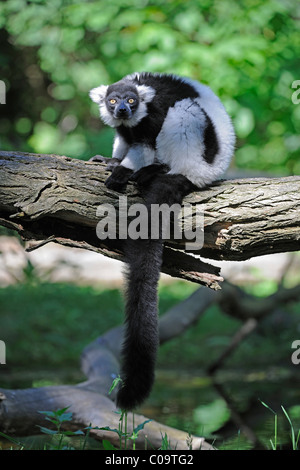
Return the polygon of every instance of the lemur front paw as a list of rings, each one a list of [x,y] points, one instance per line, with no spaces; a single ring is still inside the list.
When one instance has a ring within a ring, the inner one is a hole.
[[[113,170],[115,167],[120,165],[120,160],[116,158],[112,157],[104,157],[100,155],[96,155],[89,159],[89,161],[99,163],[104,163],[107,165],[107,169],[109,170]]]
[[[132,175],[130,179],[138,184],[139,187],[144,187],[148,186],[155,177],[156,176],[160,174],[164,174],[168,172],[169,169],[167,165],[166,165],[155,163],[156,164],[149,165],[145,167],[143,167]]]
[[[133,172],[133,170],[126,168],[123,166],[119,165],[114,168],[111,175],[109,176],[105,182],[106,187],[113,190],[118,192],[122,192],[125,190],[127,183],[129,180]]]

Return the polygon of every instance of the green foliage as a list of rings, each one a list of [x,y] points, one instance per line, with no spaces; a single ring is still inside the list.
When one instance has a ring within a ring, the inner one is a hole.
[[[47,444],[46,449],[53,450],[75,450],[69,443],[66,439],[73,436],[82,436],[84,435],[83,431],[79,430],[75,431],[70,431],[62,430],[63,423],[72,421],[72,413],[68,412],[67,413],[68,407],[54,411],[40,411],[40,413],[45,415],[45,419],[50,422],[51,422],[55,429],[39,426],[41,432],[51,437],[51,441]]]
[[[0,121],[1,147],[39,152],[53,152],[86,159],[96,153],[111,154],[112,133],[100,124],[97,107],[88,98],[89,89],[102,83],[113,82],[130,72],[143,70],[176,73],[192,77],[210,85],[220,96],[233,118],[238,138],[235,164],[239,167],[291,174],[299,172],[300,128],[300,105],[292,103],[292,83],[299,78],[300,37],[297,22],[299,15],[299,4],[292,0],[244,0],[240,2],[209,0],[184,2],[177,0],[141,0],[78,2],[74,0],[37,0],[29,2],[22,0],[8,0],[0,4],[1,48],[2,79],[7,83],[6,116]]]
[[[101,334],[123,321],[123,302],[121,293],[116,290],[97,290],[90,287],[80,287],[63,284],[37,283],[26,283],[0,289],[1,321],[2,339],[12,346],[8,348],[7,354],[10,364],[18,368],[23,368],[29,364],[34,368],[34,364],[44,368],[51,367],[57,367],[63,363],[65,367],[77,365],[79,356],[83,348]]]
[[[86,436],[82,430],[73,431],[63,430],[62,427],[63,423],[70,422],[72,421],[72,413],[68,412],[68,407],[54,411],[40,411],[39,413],[45,415],[45,420],[49,421],[53,426],[50,428],[37,425],[40,429],[41,433],[46,435],[49,439],[45,443],[42,450],[74,450],[74,447],[70,443],[69,438],[75,437],[84,436],[83,442],[80,445],[80,450],[84,450],[86,446],[87,438],[89,434],[89,429]],[[31,442],[24,443],[15,439],[8,435],[0,432],[0,437],[1,437],[9,441],[13,444],[12,449],[16,451],[17,447],[20,450],[34,450],[34,443],[29,443]]]
[[[132,442],[132,449],[135,450],[136,446],[135,446],[138,435],[140,431],[142,431],[147,423],[152,421],[152,419],[146,420],[135,427],[134,424],[134,411],[132,414],[132,426],[133,430],[131,434],[127,431],[128,419],[128,412],[125,410],[116,411],[120,416],[118,429],[113,429],[108,426],[100,428],[94,428],[97,429],[104,430],[116,433],[119,439],[119,450],[128,450],[128,441],[131,440]],[[113,381],[109,391],[109,395],[122,381],[121,376],[117,376]],[[107,440],[104,444],[104,448],[107,450],[118,450],[110,444]],[[145,440],[145,448],[147,444]]]
[[[197,431],[199,435],[207,437],[209,436],[223,426],[229,419],[231,415],[226,403],[223,399],[219,398],[210,403],[201,405],[197,407],[194,411],[194,419],[197,425]]]
[[[300,412],[300,408],[298,405],[290,408],[289,413],[285,408],[282,404],[281,408],[283,415],[286,419],[288,423],[290,432],[290,444],[291,450],[299,450],[300,434],[300,427],[297,433],[291,418],[291,414],[292,415],[299,419]],[[274,450],[278,450],[279,446],[278,431],[278,414],[268,405],[261,400],[262,405],[268,409],[274,416],[274,439],[270,439],[271,449]]]

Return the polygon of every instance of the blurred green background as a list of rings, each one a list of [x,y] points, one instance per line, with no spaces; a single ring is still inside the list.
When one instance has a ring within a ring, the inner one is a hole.
[[[97,153],[109,156],[111,152],[112,129],[103,128],[98,118],[98,107],[89,100],[88,92],[92,87],[113,82],[134,71],[154,71],[181,74],[206,83],[220,96],[233,119],[238,137],[235,165],[239,168],[286,174],[300,174],[300,105],[292,103],[293,82],[300,78],[300,38],[299,29],[300,5],[297,0],[221,0],[186,1],[166,0],[106,0],[90,1],[58,0],[44,1],[8,0],[0,4],[1,79],[5,81],[7,88],[7,102],[0,122],[1,148],[66,155],[86,159]]]
[[[134,71],[147,71],[173,73],[191,77],[209,85],[220,97],[233,120],[237,135],[237,146],[233,168],[270,173],[274,175],[300,174],[300,106],[294,98],[293,82],[300,79],[300,2],[296,0],[205,0],[201,1],[153,0],[105,0],[77,2],[73,0],[9,0],[0,3],[0,79],[6,83],[6,105],[0,105],[0,149],[61,154],[86,160],[96,153],[111,156],[113,131],[101,124],[97,106],[89,100],[88,91],[99,84],[109,84]],[[79,371],[78,361],[82,348],[102,333],[123,321],[123,301],[119,290],[50,282],[50,278],[42,279],[34,266],[28,261],[22,277],[0,291],[1,321],[1,338],[7,343],[7,367],[1,369],[2,386],[15,388],[77,382],[84,379]],[[229,418],[229,412],[203,369],[223,351],[240,325],[239,321],[225,316],[217,306],[213,306],[197,326],[162,347],[159,354],[157,378],[154,390],[143,411],[158,420],[187,431],[206,435],[219,429]],[[282,323],[265,325],[242,344],[231,358],[230,365],[233,369],[219,377],[238,409],[259,434],[263,447],[270,448],[269,439],[274,432],[273,415],[258,402],[259,397],[278,410],[283,403],[292,417],[300,423],[299,391],[295,369],[290,369],[291,343],[299,332],[299,303],[284,309]],[[177,281],[160,287],[160,313],[187,297],[198,286]],[[253,295],[264,296],[277,290],[277,283],[259,278],[252,291]],[[233,439],[232,449],[242,448],[239,430],[234,424],[227,432],[219,435],[220,442],[229,437]],[[205,428],[202,417],[207,412],[209,416],[209,427]],[[299,274],[292,279],[292,284],[299,281]],[[283,443],[289,440],[287,428]]]

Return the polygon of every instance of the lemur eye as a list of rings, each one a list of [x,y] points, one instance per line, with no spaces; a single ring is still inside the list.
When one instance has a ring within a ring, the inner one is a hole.
[[[115,99],[111,99],[109,100],[110,104],[115,104],[116,102],[116,100]]]
[[[128,102],[129,104],[133,104],[135,101],[136,100],[132,98],[128,100]]]

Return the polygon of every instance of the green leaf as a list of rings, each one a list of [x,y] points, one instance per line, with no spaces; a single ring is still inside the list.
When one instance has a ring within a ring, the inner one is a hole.
[[[104,440],[103,439],[102,444],[105,450],[119,450],[111,444],[110,441],[106,440]]]
[[[37,427],[39,427],[41,432],[48,435],[55,435],[59,433],[55,430],[51,430],[45,427],[39,426]]]
[[[113,381],[108,393],[111,394],[111,393],[117,386],[121,381],[122,383],[122,380],[120,376],[119,376],[117,377],[116,377]]]
[[[123,435],[123,432],[119,430],[114,428],[110,428],[109,426],[104,426],[106,427],[94,427],[91,429],[99,430],[103,430],[107,431],[114,432],[120,437],[124,436]]]
[[[202,433],[206,436],[216,431],[226,423],[230,417],[230,412],[225,401],[221,399],[217,399],[214,401],[206,405],[202,405],[198,407],[194,410],[194,418],[198,426],[198,432]]]
[[[39,413],[46,415],[46,419],[57,425],[63,422],[67,421],[71,421],[72,417],[72,413],[70,412],[66,413],[66,411],[70,408],[68,407],[54,411],[39,411]]]
[[[147,423],[153,421],[150,419],[148,420],[147,420],[140,424],[136,427],[134,429],[134,433],[138,434],[138,432],[142,430]]]
[[[23,446],[23,444],[15,439],[9,436],[2,432],[0,432],[0,436],[8,440],[16,445],[21,446]]]
[[[259,399],[259,400],[263,406],[267,408],[269,410],[275,415],[278,414],[271,408],[270,407],[270,406],[266,404],[266,403]]]
[[[296,449],[296,441],[294,428],[291,420],[287,412],[283,406],[281,404],[281,407],[289,423],[291,431],[292,447],[295,451]]]

